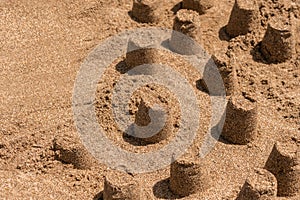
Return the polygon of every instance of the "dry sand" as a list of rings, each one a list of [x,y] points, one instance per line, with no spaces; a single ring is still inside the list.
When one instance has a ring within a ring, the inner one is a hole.
[[[76,149],[85,153],[80,143],[73,145],[62,142],[65,147],[55,148],[55,141],[60,141],[67,135],[77,140],[77,132],[73,121],[72,102],[73,86],[81,64],[91,50],[108,37],[129,29],[151,26],[173,28],[174,11],[180,7],[179,0],[165,1],[159,8],[159,21],[156,17],[153,24],[136,22],[132,14],[132,0],[48,0],[0,0],[0,6],[0,92],[1,97],[0,110],[0,199],[101,199],[106,174],[112,174],[110,169],[90,158],[83,160],[79,158],[71,160],[61,159],[65,152],[76,154]],[[211,186],[203,192],[185,197],[184,199],[236,199],[248,176],[255,169],[264,167],[276,141],[282,142],[291,137],[300,138],[300,36],[300,0],[259,0],[259,27],[247,34],[230,39],[225,32],[234,3],[233,0],[215,0],[212,7],[199,17],[200,23],[200,34],[196,39],[206,51],[218,58],[227,58],[218,62],[228,67],[235,66],[237,83],[236,92],[250,98],[255,97],[258,106],[256,138],[246,145],[233,145],[221,139],[210,154],[205,158]],[[98,86],[96,109],[99,122],[107,132],[107,136],[119,146],[131,152],[146,152],[154,150],[166,144],[172,137],[155,144],[146,144],[123,135],[114,122],[110,106],[113,85],[126,70],[124,58],[120,58],[110,66]],[[272,63],[265,60],[260,50],[270,18],[280,16],[293,21],[295,50],[292,58],[282,63]],[[195,82],[202,77],[179,57],[158,51],[158,61],[167,63],[182,74],[191,84],[195,91],[201,111],[202,123],[190,151],[197,152],[208,127],[210,99],[208,94],[199,89]],[[147,199],[175,199],[179,197],[171,192],[169,188],[170,167],[152,173],[132,175],[142,188],[142,198]],[[164,88],[152,85],[137,90],[130,103],[131,113],[135,113],[141,96],[151,103],[157,103],[168,108],[173,120],[174,131],[178,130],[179,113],[177,99]],[[295,196],[277,199],[300,199]],[[88,167],[83,167],[85,161]],[[299,186],[299,180],[294,180]]]

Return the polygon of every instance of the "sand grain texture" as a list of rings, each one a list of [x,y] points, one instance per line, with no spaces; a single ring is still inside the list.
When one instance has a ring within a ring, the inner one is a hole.
[[[0,125],[0,199],[100,199],[103,194],[105,178],[111,171],[108,166],[98,163],[79,169],[74,163],[56,159],[57,149],[53,148],[53,140],[68,135],[72,138],[78,137],[73,117],[72,104],[73,87],[82,62],[93,49],[104,40],[125,30],[153,26],[173,29],[177,11],[182,7],[179,0],[158,1],[144,13],[138,8],[133,12],[133,1],[125,0],[49,0],[18,0],[14,1],[0,1]],[[294,137],[299,138],[300,128],[300,47],[300,12],[298,0],[285,1],[257,0],[258,11],[249,9],[250,14],[258,12],[258,19],[241,17],[233,19],[247,22],[247,26],[240,30],[230,20],[234,0],[211,1],[213,6],[201,13],[195,12],[197,22],[195,39],[209,54],[218,57],[226,75],[234,69],[234,91],[248,97],[255,97],[258,109],[257,116],[256,139],[245,145],[231,144],[221,138],[209,155],[204,158],[212,186],[203,192],[191,194],[181,199],[190,199],[233,200],[237,198],[248,176],[256,168],[263,168],[270,156],[275,143]],[[112,113],[111,99],[114,86],[121,76],[129,70],[124,55],[108,67],[98,85],[95,102],[95,107],[99,123],[105,130],[108,138],[125,150],[137,153],[144,153],[159,149],[170,142],[180,127],[180,115],[179,104],[174,95],[165,88],[150,84],[138,90],[131,98],[129,104],[130,112],[133,117],[142,96],[152,104],[158,104],[167,109],[172,117],[170,124],[174,130],[173,135],[157,143],[147,144],[123,135],[116,125]],[[196,138],[189,151],[198,152],[208,130],[211,115],[209,95],[195,84],[204,77],[180,56],[161,51],[155,51],[155,58],[150,60],[168,65],[185,77],[194,90],[200,110],[199,118],[200,122]],[[170,166],[152,173],[133,175],[134,179],[139,182],[143,196],[147,199],[176,199],[181,198],[170,190]],[[284,43],[275,43],[272,39],[276,25],[269,26],[272,16],[281,16],[291,22],[294,34],[288,35],[287,40],[282,40],[282,35],[276,38]],[[290,166],[285,178],[277,180],[279,185],[288,179],[295,187],[290,187],[294,196],[276,197],[274,199],[299,200],[299,169],[298,165]],[[129,66],[144,63],[133,58]],[[278,55],[274,49],[281,50],[282,54]],[[242,10],[238,9],[237,16]],[[68,144],[62,148],[69,148]]]

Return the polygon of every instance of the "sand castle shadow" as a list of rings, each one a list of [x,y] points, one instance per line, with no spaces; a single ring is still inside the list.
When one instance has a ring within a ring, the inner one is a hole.
[[[217,125],[213,126],[210,131],[212,137],[219,142],[223,143],[224,144],[231,144],[231,143],[224,139],[221,134],[222,134],[222,132],[225,120],[226,114],[226,112],[224,112],[223,115]]]
[[[269,63],[265,61],[265,59],[262,54],[260,50],[261,48],[261,42],[257,44],[250,52],[250,53],[252,57],[253,61],[264,64],[269,64]]]
[[[134,146],[146,146],[150,144],[146,142],[141,138],[136,137],[129,135],[125,132],[122,136],[124,141]]]
[[[230,37],[229,36],[226,32],[226,26],[223,26],[219,31],[218,33],[219,37],[219,38],[221,41],[225,41],[229,42],[230,41]]]
[[[130,70],[130,67],[127,66],[125,60],[124,60],[120,61],[120,62],[116,64],[115,69],[122,74],[124,74]]]
[[[211,136],[216,140],[219,142],[223,143],[224,144],[231,144],[231,143],[224,139],[221,134],[222,130],[220,130],[218,125],[211,128]]]
[[[181,2],[180,2],[173,6],[173,8],[171,10],[175,15],[181,8],[182,10],[183,4],[182,0]]]
[[[177,199],[181,199],[181,197],[177,195],[173,194],[169,188],[170,180],[169,178],[162,180],[156,183],[153,187],[153,193],[156,198],[163,199],[171,199],[169,200]]]
[[[196,88],[201,91],[205,93],[209,94],[209,90],[208,92],[207,88],[205,88],[205,86],[203,84],[204,80],[202,79],[200,79],[196,81]]]
[[[93,200],[103,200],[103,191],[102,191],[98,193],[93,197]]]
[[[137,18],[133,16],[132,11],[128,11],[128,16],[134,21],[140,23],[140,22]]]

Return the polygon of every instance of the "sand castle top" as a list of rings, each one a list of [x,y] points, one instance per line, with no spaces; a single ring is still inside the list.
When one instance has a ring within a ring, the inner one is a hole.
[[[254,10],[257,6],[256,2],[252,0],[236,0],[235,3],[240,9],[247,10]]]
[[[273,29],[281,32],[282,33],[290,32],[291,30],[291,25],[290,20],[282,17],[275,17],[271,19],[269,23],[269,27]]]
[[[186,10],[182,9],[184,10],[179,10],[176,15],[176,20],[182,22],[187,22],[196,23],[200,22],[199,18],[197,17],[199,16],[197,12],[192,10]]]

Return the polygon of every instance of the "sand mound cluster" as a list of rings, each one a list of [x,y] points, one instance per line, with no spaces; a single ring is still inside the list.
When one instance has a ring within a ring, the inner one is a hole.
[[[299,144],[289,142],[282,144],[278,142],[275,144],[264,169],[254,169],[248,175],[246,180],[237,197],[239,200],[276,198],[276,196],[294,196],[299,194],[299,153],[298,153]],[[228,100],[225,123],[222,132],[221,137],[229,143],[237,145],[246,145],[255,141],[259,136],[257,132],[259,121],[258,114],[259,110],[255,96],[250,97],[240,91],[237,79],[236,68],[237,63],[234,58],[229,58],[227,62],[223,62],[214,55],[211,59],[217,66],[225,84]],[[172,163],[170,169],[169,188],[171,192],[179,197],[185,197],[202,194],[212,187],[210,175],[204,161],[198,157],[187,154]],[[280,63],[292,59],[295,54],[295,39],[293,39],[294,33],[291,32],[291,24],[273,18],[268,25],[264,37],[261,42],[261,52],[268,63]],[[253,2],[238,0],[235,1],[228,23],[224,28],[230,39],[244,35],[255,34],[260,27],[259,8],[258,2]],[[199,40],[199,36],[201,31],[201,25],[200,15],[205,14],[207,10],[213,7],[213,3],[206,1],[187,0],[183,1],[182,8],[176,12],[173,24],[173,29],[194,39]],[[133,44],[141,49],[135,52],[127,54],[125,61],[129,67],[141,65],[141,64],[158,62],[159,58],[155,57],[155,50],[144,47],[141,45]],[[189,51],[186,49],[193,49],[193,45],[187,43],[183,44],[178,35],[174,34],[169,42],[173,50],[179,54],[188,55],[197,54],[196,51]],[[146,111],[150,110],[142,102],[138,107],[136,115],[136,123],[146,126],[151,121]],[[210,93],[205,82],[213,80],[210,74],[209,65],[204,72],[203,78],[199,80],[200,87],[206,92]],[[151,15],[147,12],[148,18],[141,21],[143,22],[153,22],[153,17],[156,11],[155,6],[159,3],[148,3],[147,6],[150,7]],[[133,3],[133,12],[136,18],[146,17],[146,15],[134,12],[137,3]],[[131,194],[135,197],[136,188],[132,188]],[[173,134],[171,128],[166,135]],[[109,198],[107,195],[104,199],[113,199],[111,194]],[[124,195],[129,192],[126,188]],[[105,188],[104,192],[109,189]],[[167,139],[159,137],[163,140]]]
[[[71,105],[62,105],[61,94],[64,90],[59,90],[57,100],[59,110],[35,109],[38,102],[32,103],[33,109],[22,115],[23,105],[14,105],[13,109],[20,110],[20,115],[3,113],[3,124],[0,130],[0,167],[14,173],[0,173],[0,198],[27,197],[32,185],[38,185],[36,180],[49,180],[51,187],[40,192],[40,199],[66,198],[97,199],[111,200],[118,199],[136,200],[159,199],[213,199],[240,200],[285,199],[298,200],[300,196],[300,126],[299,122],[300,118],[300,69],[300,38],[297,34],[300,30],[299,1],[271,0],[264,1],[260,0],[249,1],[243,0],[221,1],[197,0],[174,0],[168,1],[146,0],[120,1],[86,1],[84,9],[76,4],[58,5],[58,10],[52,10],[58,17],[56,23],[64,23],[63,28],[48,33],[61,32],[59,43],[70,38],[69,43],[72,55],[65,54],[68,63],[77,64],[77,69],[70,68],[64,74],[71,73],[74,80],[84,58],[92,48],[109,36],[127,29],[156,26],[176,30],[166,45],[171,48],[173,54],[143,43],[142,39],[132,39],[128,41],[127,53],[113,62],[107,69],[98,84],[94,106],[99,124],[113,144],[132,153],[145,153],[159,150],[172,141],[181,127],[181,118],[180,103],[166,87],[150,83],[140,88],[128,100],[129,113],[137,125],[143,127],[151,123],[149,111],[162,112],[153,105],[158,105],[166,111],[167,115],[165,126],[156,134],[148,138],[137,138],[122,131],[114,121],[112,99],[114,88],[122,75],[140,65],[157,63],[168,65],[182,75],[193,88],[200,110],[199,119],[201,123],[192,144],[180,158],[173,158],[173,163],[168,167],[144,174],[135,174],[125,169],[121,172],[102,165],[91,155],[74,130]],[[216,124],[210,128],[211,108],[211,99],[219,97],[225,95],[227,102],[225,113],[224,125]],[[195,42],[199,44],[211,55],[202,72],[197,71],[184,58],[197,55],[200,51]],[[214,83],[215,77],[211,68],[213,64],[217,67],[225,87],[225,94],[221,91],[214,91],[210,84]],[[207,157],[200,158],[199,153],[206,135],[217,142]],[[55,79],[57,73],[47,66],[42,71],[52,72],[54,81],[57,85],[67,85],[67,75],[62,76],[66,80],[56,83]],[[50,86],[45,85],[40,92],[45,92],[42,107],[48,104]],[[24,8],[31,10],[32,6],[29,2],[23,6],[13,8],[22,13]],[[143,73],[148,76],[157,72],[154,68],[149,67]],[[13,185],[23,185],[19,182],[29,182],[17,192]],[[40,30],[45,26],[58,27],[43,20]],[[28,64],[42,63],[43,58]],[[190,36],[191,40],[183,40],[183,35]],[[8,43],[9,49],[18,43]],[[38,23],[34,14],[32,24]],[[50,59],[62,57],[53,54]],[[62,11],[67,17],[60,19]],[[72,84],[68,86],[68,91],[72,91]],[[18,174],[18,178],[13,178],[11,174]],[[38,40],[44,45],[47,41]],[[48,194],[54,191],[53,198]],[[57,52],[59,47],[50,51]],[[38,133],[35,129],[44,129]],[[3,13],[12,12],[4,9]],[[24,50],[23,43],[19,48]],[[31,54],[38,55],[32,50]],[[53,5],[46,9],[53,9]],[[25,43],[31,40],[24,39]]]

